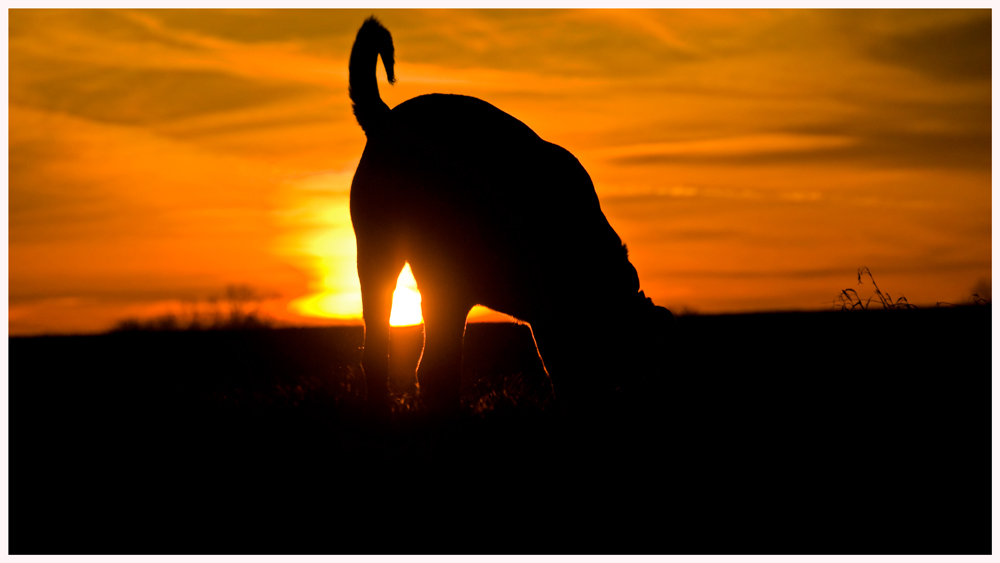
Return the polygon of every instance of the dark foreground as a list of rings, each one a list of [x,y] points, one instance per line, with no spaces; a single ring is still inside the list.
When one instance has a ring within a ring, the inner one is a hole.
[[[527,326],[469,325],[460,419],[429,420],[408,395],[413,390],[404,361],[397,362],[395,387],[404,397],[388,419],[365,414],[363,377],[358,366],[363,335],[360,328],[298,329],[220,332],[138,332],[85,337],[10,338],[9,345],[9,537],[10,553],[989,553],[991,547],[991,309],[986,306],[953,309],[682,317],[670,381],[609,399],[607,405],[581,414],[561,411],[534,352]],[[393,334],[401,356],[414,363],[419,334],[410,328]]]

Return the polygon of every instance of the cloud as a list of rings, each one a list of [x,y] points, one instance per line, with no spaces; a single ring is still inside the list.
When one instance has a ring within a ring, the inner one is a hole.
[[[959,80],[990,80],[992,67],[992,21],[990,9],[964,12],[968,19],[957,21],[945,20],[933,27],[911,31],[904,30],[891,35],[870,47],[869,54],[874,59],[917,71],[935,80],[944,82]]]
[[[455,68],[487,68],[547,75],[584,77],[598,74],[605,77],[634,76],[656,71],[675,62],[691,60],[690,50],[676,40],[664,41],[670,30],[663,26],[637,26],[629,15],[614,15],[602,10],[488,10],[430,11],[389,10],[375,12],[393,34],[398,61],[431,62]],[[657,18],[658,11],[641,11],[639,17]],[[648,31],[655,28],[653,33],[635,33],[637,29]]]
[[[253,10],[246,9],[233,10],[142,10],[142,14],[153,18],[169,28],[197,33],[204,36],[249,43],[317,40],[329,43],[346,42],[350,44],[365,18],[372,14],[372,10],[315,9]]]
[[[882,129],[852,136],[844,135],[817,136],[789,134],[766,135],[672,143],[659,143],[609,149],[591,154],[603,154],[612,165],[623,166],[673,165],[682,163],[713,162],[723,166],[752,165],[788,165],[798,163],[837,164],[855,167],[934,167],[982,170],[989,166],[992,157],[991,136],[988,132],[912,132]]]
[[[198,47],[159,30],[137,12],[118,10],[67,10],[45,9],[11,9],[9,15],[9,39],[12,44],[21,45],[28,43],[61,43],[96,35],[107,41],[134,43],[153,43],[172,48],[187,51]]]
[[[858,141],[848,136],[826,135],[811,135],[784,133],[767,134],[732,137],[701,139],[686,141],[643,144],[605,149],[596,154],[620,164],[637,164],[695,158],[706,158],[725,159],[764,154],[778,154],[820,151],[845,147],[854,144]]]
[[[304,85],[253,80],[227,73],[197,70],[133,69],[93,65],[66,60],[40,59],[28,56],[12,58],[9,69],[11,85],[10,102],[46,110],[56,111],[99,121],[137,125],[152,124],[210,113],[234,111],[253,106],[271,103],[310,93],[310,88]],[[32,77],[33,69],[45,68],[44,76]]]

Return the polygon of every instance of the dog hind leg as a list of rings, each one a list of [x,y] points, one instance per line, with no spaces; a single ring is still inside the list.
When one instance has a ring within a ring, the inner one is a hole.
[[[430,286],[417,278],[418,287],[421,291],[425,338],[423,351],[418,365],[417,376],[421,397],[428,410],[439,413],[456,412],[460,406],[462,351],[466,319],[471,306],[458,297],[459,293],[443,287]]]
[[[404,265],[404,259],[383,239],[379,237],[374,239],[358,234],[358,271],[362,297],[365,337],[362,364],[366,382],[368,404],[376,410],[384,410],[388,409],[389,391],[388,384],[389,322],[392,305],[393,294],[398,276]]]

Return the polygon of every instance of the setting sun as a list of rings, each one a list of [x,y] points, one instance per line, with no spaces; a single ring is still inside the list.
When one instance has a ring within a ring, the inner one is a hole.
[[[421,297],[408,262],[399,275],[393,297],[393,302],[390,320],[390,326],[405,326],[418,325],[423,322],[421,308]]]

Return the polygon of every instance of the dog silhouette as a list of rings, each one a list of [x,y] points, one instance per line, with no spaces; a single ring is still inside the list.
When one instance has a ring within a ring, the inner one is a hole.
[[[380,98],[375,70],[380,55],[390,83],[394,83],[394,49],[390,32],[372,16],[362,24],[352,49],[349,65],[349,91],[355,117],[368,139],[351,186],[350,211],[357,242],[357,261],[366,331],[362,362],[370,404],[387,404],[389,320],[395,281],[407,261],[423,298],[424,348],[416,371],[421,399],[432,411],[459,409],[463,338],[467,314],[477,303],[529,323],[541,360],[552,381],[555,398],[564,404],[602,397],[630,377],[645,376],[660,360],[674,320],[670,312],[645,297],[625,246],[604,216],[590,175],[569,151],[541,139],[525,124],[484,101],[471,97],[447,94],[421,95],[390,109]]]

